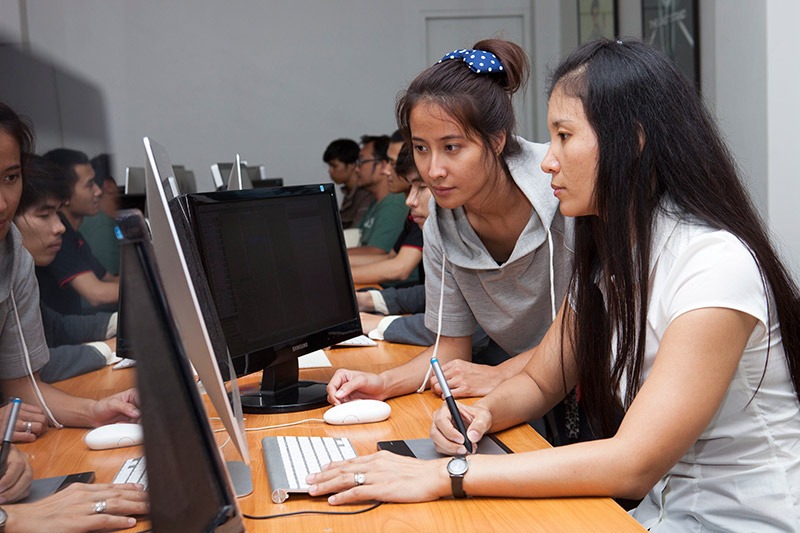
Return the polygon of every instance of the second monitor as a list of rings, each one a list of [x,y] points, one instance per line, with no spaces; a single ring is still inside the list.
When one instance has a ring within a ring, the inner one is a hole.
[[[352,338],[362,332],[332,185],[327,184],[273,189],[192,194],[176,200],[182,202],[210,290],[236,375],[243,375],[263,370],[261,391],[242,394],[243,409],[250,411],[287,411],[313,408],[326,404],[325,384],[299,381],[297,359],[300,355]]]

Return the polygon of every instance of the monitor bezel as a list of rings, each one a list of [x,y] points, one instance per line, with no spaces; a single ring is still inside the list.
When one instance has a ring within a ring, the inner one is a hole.
[[[333,184],[316,184],[276,188],[210,192],[184,195],[178,200],[185,203],[188,226],[203,269],[208,271],[203,259],[206,253],[199,237],[197,206],[202,204],[261,201],[290,196],[323,195],[327,198],[338,229],[337,238],[344,275],[350,290],[350,304],[353,311],[353,318],[337,324],[332,324],[321,329],[288,339],[245,354],[231,354],[231,359],[236,376],[240,377],[263,370],[262,391],[292,386],[302,383],[297,375],[297,359],[303,355],[338,343],[362,334],[361,322],[343,232]],[[272,412],[284,412],[312,408],[308,405],[303,406],[290,404],[259,407],[249,403],[248,394],[244,393],[241,398],[245,411]],[[227,368],[227,361],[218,361],[221,370]],[[223,379],[230,379],[230,375],[223,371]]]

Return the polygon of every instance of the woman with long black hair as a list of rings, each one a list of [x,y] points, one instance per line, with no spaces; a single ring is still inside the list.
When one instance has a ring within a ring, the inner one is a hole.
[[[587,44],[567,57],[554,72],[547,119],[552,141],[543,163],[563,214],[575,217],[576,255],[567,301],[523,372],[506,381],[472,406],[461,406],[470,441],[541,415],[580,382],[581,401],[601,439],[550,449],[504,456],[469,456],[462,487],[466,494],[527,497],[598,495],[644,499],[632,514],[651,531],[800,531],[800,299],[797,288],[777,256],[737,174],[733,160],[693,86],[667,58],[644,42],[603,40]],[[313,493],[342,492],[331,497],[332,504],[371,499],[415,501],[435,499],[451,492],[445,460],[436,465],[382,454],[337,464],[313,478]],[[435,412],[432,436],[439,450],[453,455],[466,452],[446,407]],[[363,484],[353,488],[353,472],[364,473]],[[622,424],[614,431],[614,418],[623,412]]]

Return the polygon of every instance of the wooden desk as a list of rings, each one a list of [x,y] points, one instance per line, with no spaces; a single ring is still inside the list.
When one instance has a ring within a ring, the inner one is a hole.
[[[248,531],[326,531],[346,532],[457,531],[539,532],[596,531],[644,531],[635,521],[609,498],[521,499],[472,498],[460,501],[450,499],[418,504],[385,504],[375,510],[356,516],[305,515],[279,518],[263,521],[243,520]],[[428,437],[431,413],[440,406],[441,400],[428,391],[388,400],[393,410],[390,418],[382,423],[348,426],[329,426],[321,422],[310,422],[289,428],[247,432],[255,492],[239,500],[243,514],[264,515],[307,510],[339,511],[360,509],[365,506],[330,507],[324,499],[292,494],[284,504],[272,504],[260,442],[265,435],[291,435],[347,436],[360,456],[374,452],[378,440]],[[51,430],[37,442],[19,446],[31,455],[36,477],[45,477],[89,470],[97,472],[97,482],[110,482],[124,461],[144,454],[142,446],[111,450],[89,451],[82,440],[87,430],[69,429]],[[327,351],[334,368],[341,367],[377,372],[395,366],[419,353],[422,348],[383,343],[374,348],[339,348]],[[108,368],[60,383],[59,387],[74,394],[97,398],[125,389],[135,382],[135,369],[113,370]],[[511,449],[518,452],[549,446],[533,429],[526,425],[502,432],[498,435]],[[321,408],[314,411],[273,415],[246,415],[245,427],[258,427],[321,417],[325,409]],[[301,370],[302,378],[327,381],[333,373],[333,368]],[[222,450],[227,460],[238,459],[235,449],[229,442]],[[257,381],[252,376],[241,379],[242,386]],[[219,445],[227,439],[225,432],[216,434]],[[147,529],[143,520],[132,531]],[[212,428],[222,427],[218,421],[212,421]]]

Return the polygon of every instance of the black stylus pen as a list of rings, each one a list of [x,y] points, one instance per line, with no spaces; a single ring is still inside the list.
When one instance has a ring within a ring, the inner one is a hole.
[[[4,475],[6,470],[6,465],[15,428],[18,415],[21,405],[21,400],[18,398],[13,398],[10,414],[6,428],[1,448],[0,449],[0,476]]]
[[[470,440],[468,439],[466,430],[464,423],[448,385],[437,358],[433,356],[431,363],[444,397],[447,404],[456,427],[464,437],[464,444],[468,453],[472,453],[472,446]]]

